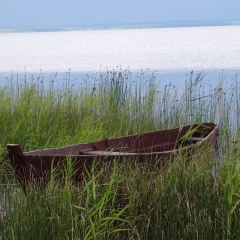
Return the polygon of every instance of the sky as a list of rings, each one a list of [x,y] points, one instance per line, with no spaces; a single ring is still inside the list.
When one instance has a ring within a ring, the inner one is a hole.
[[[94,25],[129,24],[137,24],[162,23],[171,21],[175,22],[190,21],[240,21],[240,13],[239,15],[240,4],[240,0],[197,0],[195,1],[189,0],[113,0],[28,0],[0,0],[0,29],[42,28],[78,27]]]

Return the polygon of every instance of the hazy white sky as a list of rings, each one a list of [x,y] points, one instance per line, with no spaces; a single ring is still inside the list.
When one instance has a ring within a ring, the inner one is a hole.
[[[190,0],[106,0],[20,0],[0,0],[0,28],[46,28],[79,26],[97,24],[112,24],[159,23],[167,21],[240,21],[240,0],[198,0],[194,1]]]

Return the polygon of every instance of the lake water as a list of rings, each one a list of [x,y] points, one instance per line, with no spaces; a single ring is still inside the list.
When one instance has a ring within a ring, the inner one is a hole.
[[[133,72],[140,72],[141,70],[149,72],[155,71],[157,75],[165,81],[174,81],[180,84],[192,70],[196,72],[204,72],[210,81],[216,81],[223,72],[228,77],[232,78],[240,72],[240,26],[206,26],[204,27],[155,28],[143,29],[88,30],[70,31],[46,32],[24,32],[0,33],[0,71],[1,79],[6,78],[7,76],[26,73],[29,74],[37,74],[40,72],[46,75],[50,75],[58,72],[58,76],[63,75],[70,70],[73,75],[77,76],[84,73],[92,73],[120,68],[124,70],[129,68]]]

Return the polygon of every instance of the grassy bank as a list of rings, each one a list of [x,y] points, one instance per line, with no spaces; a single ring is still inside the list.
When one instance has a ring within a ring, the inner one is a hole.
[[[0,141],[1,167],[1,207],[0,232],[4,239],[238,239],[240,235],[240,194],[239,190],[240,184],[239,155],[238,148],[240,96],[237,79],[227,85],[222,81],[216,86],[205,83],[201,75],[190,75],[182,89],[178,89],[170,84],[163,87],[155,78],[154,74],[148,75],[141,73],[134,79],[129,71],[109,72],[101,75],[98,80],[76,86],[75,82],[68,77],[62,87],[52,85],[46,88],[40,80],[22,84],[9,80],[0,92],[0,127],[1,137]],[[6,143],[19,143],[26,151],[92,141],[100,139],[180,126],[198,121],[203,122],[208,121],[218,123],[220,127],[219,149],[218,156],[200,152],[186,168],[185,157],[179,157],[173,164],[169,164],[161,175],[158,171],[140,170],[136,164],[128,163],[114,166],[102,172],[92,170],[80,186],[76,186],[69,180],[62,182],[53,173],[52,180],[44,191],[30,186],[26,197],[15,180],[6,158]]]

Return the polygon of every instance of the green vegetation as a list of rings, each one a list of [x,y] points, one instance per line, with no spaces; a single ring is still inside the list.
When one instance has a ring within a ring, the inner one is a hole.
[[[184,89],[178,89],[170,84],[164,87],[155,79],[154,74],[150,75],[143,73],[135,77],[128,71],[102,73],[100,79],[79,85],[68,76],[61,87],[53,84],[46,87],[40,79],[22,83],[9,80],[0,90],[0,154],[1,158],[0,173],[0,239],[147,239],[240,239],[240,171],[238,143],[240,120],[239,116],[240,96],[237,78],[228,84],[222,81],[214,87],[204,82],[201,73],[194,78],[193,74],[186,80]],[[75,144],[112,137],[180,126],[197,122],[214,122],[220,125],[219,149],[216,155],[200,151],[187,166],[185,157],[180,157],[168,165],[161,173],[157,170],[141,169],[136,164],[127,162],[121,165],[113,164],[100,172],[96,172],[93,167],[81,184],[77,186],[71,182],[71,160],[67,158],[68,164],[67,178],[62,182],[53,170],[51,180],[45,189],[40,189],[33,186],[29,186],[26,196],[13,176],[12,170],[6,157],[6,143],[19,143],[25,151]]]

